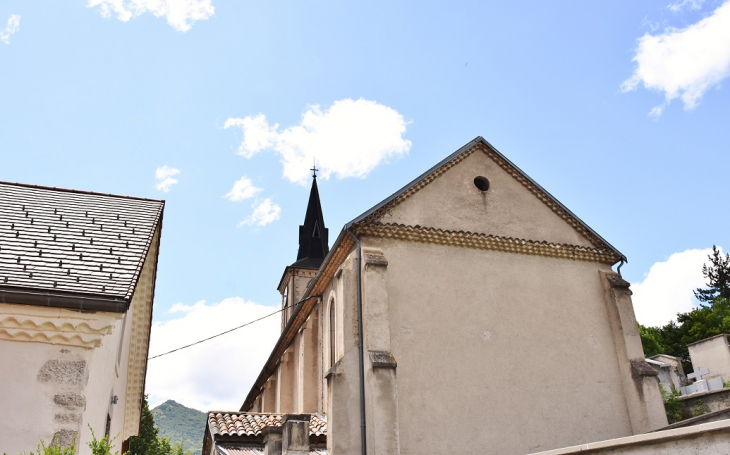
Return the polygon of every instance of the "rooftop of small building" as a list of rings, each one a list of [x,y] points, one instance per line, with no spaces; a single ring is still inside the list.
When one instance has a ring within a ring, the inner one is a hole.
[[[238,436],[241,437],[257,437],[262,435],[262,430],[268,426],[282,426],[286,414],[274,413],[258,413],[240,412],[210,411],[208,414],[208,424],[212,435]],[[327,432],[327,422],[325,417],[318,414],[309,414],[310,436],[326,436]]]
[[[216,454],[221,455],[260,455],[265,453],[264,446],[244,446],[224,444],[222,445],[216,445]],[[314,448],[309,451],[309,455],[326,455],[328,451],[324,448]]]
[[[728,334],[724,333],[722,333],[717,335],[713,336],[697,341],[690,343],[689,342],[686,346],[688,347],[700,344],[714,339],[724,337],[727,341]]]
[[[202,453],[208,453],[213,447],[218,454],[240,455],[263,454],[264,432],[265,427],[282,427],[287,414],[273,413],[238,412],[220,411],[209,411],[203,443]],[[309,417],[309,438],[311,446],[310,455],[320,455],[328,453],[323,448],[327,440],[327,422],[326,417],[316,413],[303,415]]]
[[[664,362],[661,362],[650,358],[646,358],[645,361],[650,364],[653,365],[663,368],[667,368],[672,366],[671,365]]]
[[[55,306],[53,302],[62,302],[58,305],[84,309],[124,311],[130,302],[155,233],[161,224],[165,201],[7,182],[0,182],[0,284],[0,301],[11,303],[34,303]]]

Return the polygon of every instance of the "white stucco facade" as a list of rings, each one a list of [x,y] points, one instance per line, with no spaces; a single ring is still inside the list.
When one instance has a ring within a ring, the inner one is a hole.
[[[0,431],[0,451],[10,454],[34,451],[41,439],[48,445],[53,439],[64,445],[75,438],[80,455],[91,454],[87,444],[91,439],[91,428],[99,440],[104,436],[109,418],[109,434],[115,441],[116,450],[120,450],[123,441],[138,432],[147,354],[153,290],[160,231],[158,227],[149,249],[129,309],[125,312],[86,311],[22,304],[0,303],[0,408],[4,416]]]

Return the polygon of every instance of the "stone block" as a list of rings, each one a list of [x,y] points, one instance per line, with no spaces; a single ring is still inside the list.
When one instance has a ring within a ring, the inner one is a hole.
[[[77,431],[72,430],[62,429],[54,434],[52,441],[55,444],[65,448],[71,447],[76,441],[77,435]]]
[[[709,391],[708,384],[706,380],[699,380],[701,381],[697,381],[693,384],[695,389],[695,393],[698,393],[705,392]]]
[[[717,377],[706,380],[708,388],[710,391],[722,389],[724,386],[724,382],[722,377],[719,376]]]
[[[710,391],[709,390],[706,380],[700,380],[702,381],[697,381],[687,386],[686,389],[688,395],[698,393]]]
[[[262,432],[264,441],[264,455],[282,455],[282,427],[269,425],[263,428]]]
[[[309,445],[309,434],[310,426],[309,422],[310,416],[305,414],[303,415],[286,415],[283,422],[282,443],[282,455],[309,455],[310,448]]]
[[[54,396],[54,403],[64,408],[72,410],[79,409],[85,409],[86,405],[85,397],[83,395],[72,393],[62,393]]]
[[[86,383],[88,378],[87,366],[86,361],[49,360],[42,367],[37,376],[38,381],[44,383],[52,383],[68,385],[82,385]]]
[[[80,423],[82,419],[81,414],[65,413],[57,413],[53,416],[55,421],[61,423]]]
[[[373,368],[397,368],[397,363],[392,353],[385,351],[369,351],[369,355],[371,362]]]

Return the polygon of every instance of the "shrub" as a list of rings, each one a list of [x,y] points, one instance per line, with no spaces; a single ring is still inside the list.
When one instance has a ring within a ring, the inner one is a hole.
[[[695,417],[705,414],[706,410],[704,402],[700,399],[692,409],[692,416]]]
[[[686,404],[680,398],[680,393],[673,386],[671,391],[667,391],[663,384],[660,383],[660,389],[669,424],[677,422],[683,419],[683,415],[682,411]]]

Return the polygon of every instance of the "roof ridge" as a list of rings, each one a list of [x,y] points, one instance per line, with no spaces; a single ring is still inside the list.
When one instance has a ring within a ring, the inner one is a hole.
[[[163,203],[166,201],[162,199],[156,199],[133,196],[120,195],[116,194],[96,192],[83,190],[72,189],[55,187],[22,183],[16,182],[0,181],[0,185],[6,185],[15,186],[45,190],[73,193],[91,195],[110,197],[126,199],[139,200],[153,202],[159,202]]]

